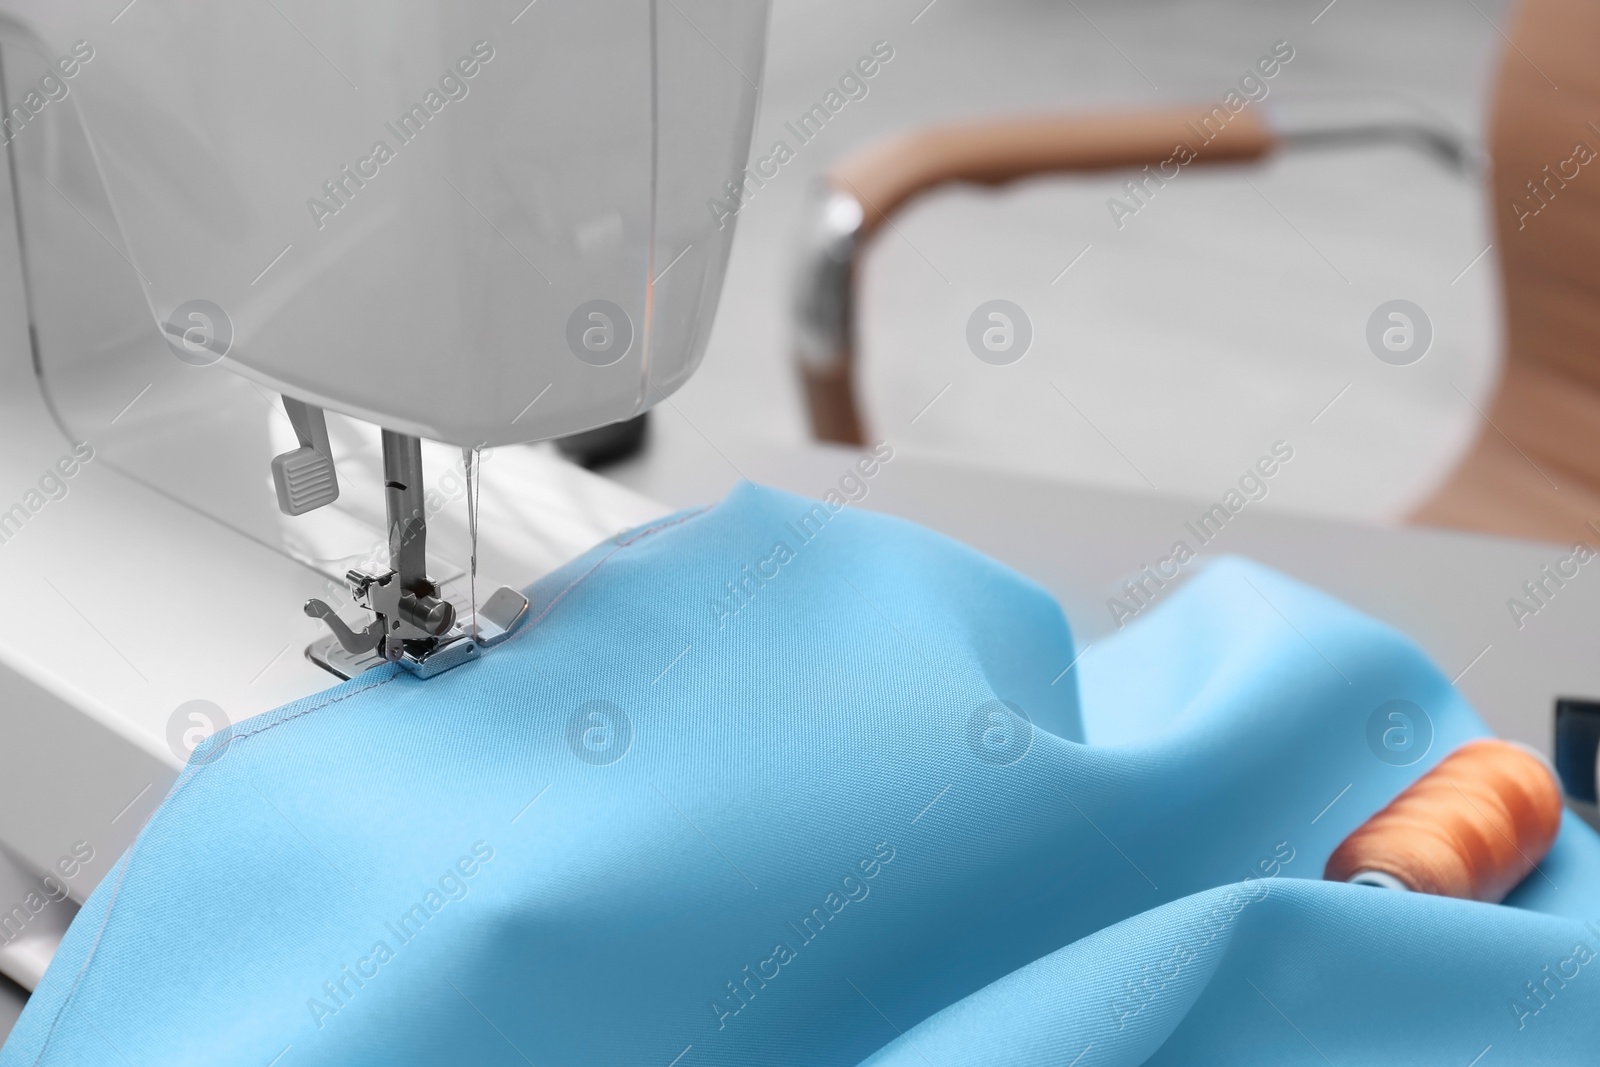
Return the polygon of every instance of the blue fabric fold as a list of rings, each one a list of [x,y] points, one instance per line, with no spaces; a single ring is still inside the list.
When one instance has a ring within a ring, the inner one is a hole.
[[[1545,1063],[1592,1061],[1600,980],[1585,963],[1542,1001],[1528,988],[1593,944],[1600,839],[1576,821],[1508,906],[1473,905],[1317,883],[1328,854],[1347,833],[1484,724],[1410,641],[1324,595],[1246,561],[1218,560],[1115,636],[1078,650],[1057,604],[1036,585],[953,541],[900,521],[746,485],[715,508],[682,514],[609,541],[530,589],[530,622],[482,659],[425,682],[388,667],[236,726],[203,745],[137,841],[87,903],[0,1057],[0,1064],[662,1064],[1050,1063],[1291,1062],[1326,1053],[1394,1063],[1466,1061],[1487,1045]]]
[[[1284,877],[1209,890],[1129,919],[1019,969],[910,1030],[868,1061],[871,1067],[929,1064],[1100,1065],[1276,1064],[1285,1065],[1573,1064],[1592,1063],[1600,1036],[1600,931],[1593,925],[1513,908]]]

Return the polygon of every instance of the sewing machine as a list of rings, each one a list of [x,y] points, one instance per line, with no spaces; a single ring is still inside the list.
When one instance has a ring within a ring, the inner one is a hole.
[[[733,231],[704,209],[746,162],[765,38],[766,5],[732,0],[473,5],[429,0],[191,5],[10,0],[0,5],[3,104],[0,233],[0,567],[14,607],[0,621],[0,806],[23,815],[0,826],[0,971],[31,989],[80,902],[126,847],[199,740],[220,728],[391,660],[425,677],[469,661],[515,628],[527,603],[515,589],[607,536],[663,513],[664,507],[525,445],[633,417],[676,389],[696,369],[714,313]]]

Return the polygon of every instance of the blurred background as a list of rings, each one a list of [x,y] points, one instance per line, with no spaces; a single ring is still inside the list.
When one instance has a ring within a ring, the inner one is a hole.
[[[1296,451],[1261,506],[1367,520],[1401,519],[1441,481],[1483,424],[1500,357],[1498,293],[1481,157],[1466,177],[1402,146],[1287,152],[1261,165],[1188,168],[1119,227],[1107,205],[1128,175],[1046,178],[996,190],[951,188],[918,200],[872,242],[861,281],[859,386],[869,433],[908,455],[1071,482],[1215,500],[1280,439]],[[733,470],[741,447],[792,444],[808,438],[803,396],[790,357],[789,315],[798,223],[812,185],[832,162],[900,130],[956,120],[1169,104],[1209,110],[1280,40],[1294,50],[1257,107],[1278,127],[1410,118],[1452,128],[1481,154],[1486,106],[1508,6],[1498,0],[1115,2],[1106,0],[776,0],[754,156],[783,138],[797,154],[743,208],[726,288],[702,370],[653,414],[651,463]],[[966,321],[977,305],[998,297],[1023,307],[1035,328],[1031,351],[1010,367],[980,364],[966,347]],[[1396,298],[1420,305],[1435,329],[1431,351],[1409,367],[1375,361],[1364,334],[1374,308]],[[851,102],[803,147],[787,129],[881,40],[894,50],[862,100]]]

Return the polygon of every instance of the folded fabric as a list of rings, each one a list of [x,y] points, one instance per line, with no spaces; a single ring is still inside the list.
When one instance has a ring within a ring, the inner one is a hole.
[[[1474,905],[1312,882],[1341,838],[1455,746],[1486,731],[1448,682],[1406,639],[1316,592],[1245,561],[1219,560],[1114,637],[1078,651],[1057,605],[1034,584],[948,539],[899,521],[746,485],[717,507],[677,516],[610,541],[532,587],[529,623],[485,658],[424,682],[391,666],[233,727],[202,746],[134,845],[86,904],[0,1057],[0,1064],[635,1064],[1106,1063],[1467,1062],[1480,1051],[1549,1064],[1593,1059],[1600,982],[1588,964],[1600,937],[1582,923],[1600,910],[1600,839],[1576,822],[1507,906]],[[1418,746],[1401,757],[1370,742],[1373,712],[1397,700],[1417,709]]]
[[[1135,917],[1019,969],[910,1030],[867,1063],[877,1067],[937,1064],[1102,1065],[1276,1064],[1280,1065],[1591,1064],[1599,1037],[1600,932],[1595,926],[1506,907],[1285,877],[1200,893]]]

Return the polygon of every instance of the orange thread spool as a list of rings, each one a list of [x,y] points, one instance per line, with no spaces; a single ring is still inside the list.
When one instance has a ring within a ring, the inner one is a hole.
[[[1448,756],[1346,838],[1330,857],[1323,876],[1328,880],[1356,881],[1497,904],[1546,856],[1558,833],[1563,805],[1560,787],[1548,765],[1530,751],[1504,741],[1488,739],[1469,742]]]

